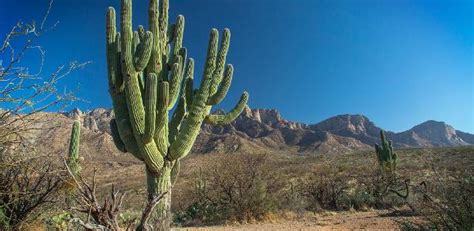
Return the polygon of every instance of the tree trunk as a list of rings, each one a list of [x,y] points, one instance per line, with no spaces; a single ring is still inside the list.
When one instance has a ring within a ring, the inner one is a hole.
[[[164,196],[159,202],[154,211],[148,224],[152,224],[152,230],[167,231],[171,229],[172,214],[171,213],[171,171],[172,167],[170,163],[166,162],[161,172],[158,177],[152,174],[147,171],[147,179],[148,195],[149,199],[161,194],[161,193],[166,192]]]

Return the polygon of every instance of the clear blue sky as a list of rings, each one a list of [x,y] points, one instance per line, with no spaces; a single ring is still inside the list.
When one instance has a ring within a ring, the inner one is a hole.
[[[209,29],[229,27],[232,32],[232,42],[228,59],[235,67],[234,81],[230,93],[221,107],[228,109],[235,103],[243,89],[248,90],[251,96],[249,105],[254,108],[276,108],[287,119],[309,123],[313,123],[334,115],[350,113],[364,114],[381,127],[395,131],[402,131],[418,123],[431,119],[445,121],[458,129],[474,133],[473,2],[468,0],[237,0],[171,0],[171,19],[182,13],[186,17],[185,44],[200,69],[196,73],[201,73],[206,48]],[[70,60],[93,61],[91,65],[70,77],[63,87],[74,90],[79,85],[78,95],[89,102],[76,105],[84,110],[99,107],[112,107],[108,94],[105,59],[105,12],[109,5],[119,8],[119,0],[56,0],[49,21],[59,20],[61,24],[40,41],[47,50],[47,64],[50,68]],[[0,32],[3,36],[17,19],[29,20],[40,17],[47,7],[48,0],[0,0]],[[134,25],[146,24],[146,7],[148,0],[134,0]]]

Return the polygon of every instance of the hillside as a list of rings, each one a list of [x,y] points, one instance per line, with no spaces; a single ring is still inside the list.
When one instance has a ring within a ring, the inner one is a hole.
[[[322,154],[346,153],[356,150],[363,150],[370,149],[375,143],[379,142],[379,132],[381,128],[377,126],[368,118],[362,115],[340,115],[332,117],[318,123],[310,125],[286,120],[274,109],[254,109],[246,108],[240,117],[230,124],[223,126],[216,126],[204,125],[200,135],[193,149],[193,153],[230,152],[252,152],[285,151],[292,153],[311,154],[324,153]],[[387,137],[394,142],[395,147],[402,148],[437,147],[445,147],[474,145],[474,135],[456,130],[451,126],[443,122],[427,121],[408,130],[398,133],[386,131]],[[88,112],[82,112],[78,109],[56,115],[62,118],[56,121],[67,128],[73,119],[79,119],[85,128],[85,132],[95,136],[94,142],[101,140],[109,145],[99,147],[113,153],[113,147],[109,133],[109,122],[113,117],[111,110],[99,108]],[[65,139],[62,143],[68,142]]]

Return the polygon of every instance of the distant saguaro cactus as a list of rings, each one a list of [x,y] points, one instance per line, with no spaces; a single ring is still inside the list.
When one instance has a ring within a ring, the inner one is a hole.
[[[73,174],[76,176],[80,173],[81,169],[81,167],[79,163],[79,156],[80,136],[80,129],[81,125],[79,121],[75,120],[73,124],[71,132],[69,149],[68,154],[68,158],[67,162],[68,166]]]
[[[179,161],[189,153],[204,121],[213,124],[222,124],[231,123],[242,111],[248,102],[248,94],[244,92],[236,106],[227,114],[219,115],[210,114],[212,106],[221,102],[225,97],[229,89],[233,73],[232,65],[225,65],[230,41],[230,29],[224,29],[220,49],[218,45],[218,32],[215,28],[211,30],[204,73],[199,88],[193,90],[194,60],[187,57],[187,50],[183,47],[184,17],[179,15],[175,24],[168,27],[168,15],[169,1],[150,0],[148,21],[149,31],[145,31],[143,26],[138,26],[136,31],[132,31],[132,0],[121,0],[121,33],[116,30],[116,17],[114,8],[110,7],[107,13],[106,30],[109,91],[112,99],[115,116],[110,125],[116,147],[123,152],[128,152],[144,162],[147,172],[147,182],[149,198],[153,198],[163,192],[168,192],[158,207],[159,226],[153,229],[169,229],[170,219],[171,187],[179,170]],[[170,121],[168,114],[175,108]]]
[[[393,148],[392,141],[387,141],[383,130],[380,131],[381,141],[381,145],[375,144],[375,149],[377,156],[378,161],[383,171],[392,173],[395,171],[397,164],[398,157]]]

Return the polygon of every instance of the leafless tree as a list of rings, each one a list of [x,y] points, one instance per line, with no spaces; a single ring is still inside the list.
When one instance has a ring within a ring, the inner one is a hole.
[[[58,22],[53,23],[52,26],[47,26],[49,17],[53,4],[51,0],[46,11],[39,24],[34,21],[27,23],[19,20],[0,42],[0,229],[10,228],[15,229],[29,216],[42,206],[53,201],[52,195],[61,187],[60,179],[62,173],[55,172],[57,168],[53,164],[48,157],[48,153],[39,153],[35,147],[36,136],[38,131],[42,129],[48,129],[44,120],[39,120],[38,114],[52,108],[57,109],[64,108],[77,99],[71,91],[60,91],[57,87],[59,82],[75,71],[85,66],[88,62],[81,63],[74,61],[58,67],[51,73],[43,72],[46,56],[45,49],[36,41],[48,31],[56,28]]]
[[[62,65],[58,67],[51,73],[44,73],[43,69],[45,62],[45,49],[35,41],[47,32],[55,28],[58,22],[54,23],[52,27],[46,27],[46,23],[54,2],[51,0],[47,10],[39,25],[34,22],[26,23],[20,20],[17,22],[7,34],[0,46],[0,143],[1,151],[13,150],[20,146],[28,146],[27,138],[28,132],[39,128],[35,126],[36,120],[35,115],[48,109],[54,107],[61,109],[67,106],[77,99],[72,92],[67,90],[61,91],[57,88],[57,84],[71,73],[87,65],[90,62],[81,62],[73,61],[66,65]]]
[[[65,161],[65,166],[68,171],[70,180],[69,182],[75,189],[72,197],[76,205],[71,208],[71,211],[86,215],[86,219],[85,221],[76,216],[71,219],[71,223],[75,223],[78,224],[87,230],[95,230],[99,229],[108,230],[132,230],[134,222],[131,222],[128,227],[122,229],[119,225],[118,218],[122,208],[122,204],[127,192],[120,193],[113,184],[109,196],[104,198],[102,203],[97,195],[97,183],[94,171],[91,184],[86,181],[79,175],[75,175],[70,169]],[[154,208],[167,192],[164,192],[150,199],[146,205],[141,217],[137,230],[152,230],[152,227],[148,226],[148,221]],[[90,220],[91,217],[93,221]]]

